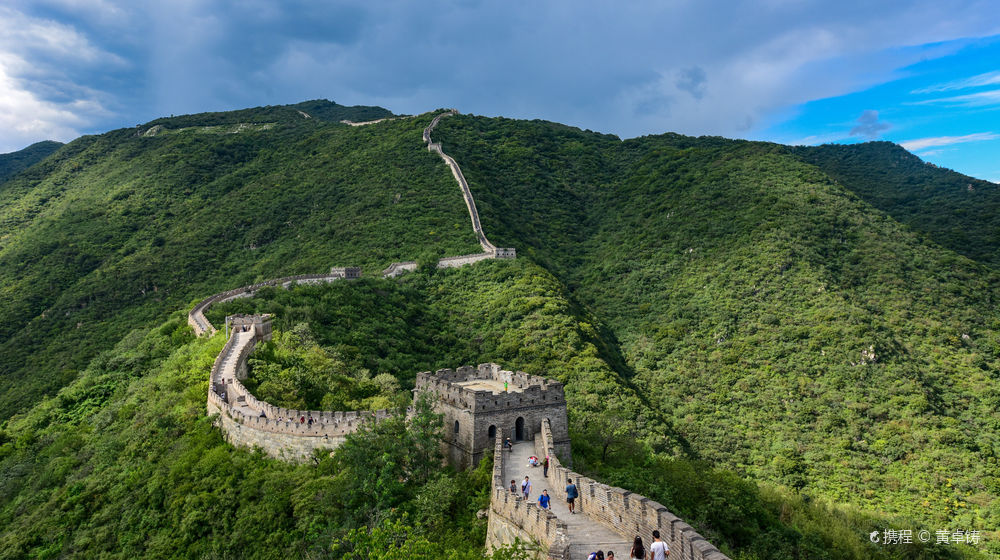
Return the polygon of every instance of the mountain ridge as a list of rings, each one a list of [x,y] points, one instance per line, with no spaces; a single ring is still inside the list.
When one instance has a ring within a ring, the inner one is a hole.
[[[639,465],[669,457],[693,457],[757,480],[905,519],[989,528],[1000,513],[992,470],[1000,447],[1000,428],[990,421],[1000,361],[997,273],[922,236],[915,225],[904,225],[794,150],[773,144],[667,135],[624,140],[553,123],[457,115],[441,121],[434,138],[462,165],[491,238],[499,245],[517,246],[521,264],[492,265],[456,276],[484,282],[494,273],[519,286],[545,277],[544,287],[518,304],[553,315],[529,315],[511,332],[499,332],[460,300],[444,297],[440,314],[461,310],[464,351],[500,351],[511,365],[536,374],[559,366],[577,405],[571,416],[573,443],[607,441],[603,449],[582,454],[582,471],[617,473],[619,485],[643,491]],[[419,131],[429,116],[356,127],[310,119],[282,108],[275,127],[224,134],[190,128],[239,124],[245,115],[171,121],[176,133],[142,137],[130,128],[74,142],[0,191],[0,305],[21,323],[7,326],[4,368],[4,383],[24,379],[27,371],[63,363],[81,342],[73,321],[90,327],[115,316],[119,324],[98,329],[107,340],[140,326],[184,300],[270,276],[359,263],[370,272],[401,256],[426,262],[448,251],[470,253],[478,246],[448,169],[419,142]],[[471,287],[460,293],[505,318],[517,290]],[[100,202],[111,206],[120,229],[93,229]],[[153,299],[117,298],[109,286],[140,288]],[[71,363],[45,390],[53,391],[76,375]],[[31,286],[64,288],[63,304]],[[198,278],[181,297],[176,279]],[[63,350],[39,333],[69,338]],[[291,306],[291,317],[310,317],[310,310]],[[445,338],[426,349],[448,354]],[[109,281],[102,291],[90,279],[90,275]],[[14,262],[28,262],[27,272],[14,272]],[[9,390],[0,402],[13,410]],[[65,279],[41,280],[58,270]],[[942,471],[953,481],[941,489]],[[559,330],[572,323],[576,335]]]

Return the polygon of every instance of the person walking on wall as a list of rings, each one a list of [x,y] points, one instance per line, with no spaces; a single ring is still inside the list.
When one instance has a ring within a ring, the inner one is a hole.
[[[517,494],[517,490],[516,481],[512,479],[510,482],[510,489],[511,493],[516,495]]]
[[[578,492],[577,488],[575,484],[573,484],[572,479],[567,479],[568,484],[565,489],[567,497],[568,508],[571,514],[575,514],[574,508],[575,504],[575,501],[578,496]]]
[[[654,541],[650,546],[649,551],[648,560],[666,560],[666,558],[670,553],[669,548],[665,542],[660,539],[660,534],[658,530],[653,530],[652,534]]]
[[[547,478],[547,475],[549,467],[549,457],[547,454],[543,461],[542,466],[543,464],[543,476]]]
[[[527,475],[524,480],[521,484],[521,489],[523,494],[523,498],[528,501],[531,489],[531,483]]]
[[[646,560],[646,551],[642,541],[641,537],[637,535],[634,540],[633,545],[630,551],[629,560]]]
[[[547,490],[543,490],[542,494],[539,496],[538,503],[540,508],[544,510],[550,509],[550,498],[547,492]]]

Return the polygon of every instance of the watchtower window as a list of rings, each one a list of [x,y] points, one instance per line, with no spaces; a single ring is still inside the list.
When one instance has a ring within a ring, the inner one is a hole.
[[[460,429],[460,425],[458,420],[456,420],[454,424],[454,433],[457,434],[458,434]]]

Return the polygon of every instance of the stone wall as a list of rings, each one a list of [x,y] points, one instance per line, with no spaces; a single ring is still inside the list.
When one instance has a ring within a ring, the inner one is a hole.
[[[515,258],[517,252],[512,248],[498,248],[490,242],[483,231],[473,195],[465,177],[456,161],[450,156],[444,153],[441,144],[432,142],[430,134],[442,118],[456,114],[458,112],[452,109],[435,116],[423,133],[423,139],[429,150],[438,154],[448,166],[462,191],[464,200],[468,208],[474,231],[481,246],[486,254],[483,258]],[[440,263],[439,267],[444,268]]]
[[[561,521],[550,511],[541,509],[533,502],[523,500],[520,496],[511,493],[504,483],[503,466],[505,455],[502,450],[502,437],[498,434],[494,443],[494,461],[492,479],[492,491],[487,534],[487,549],[492,550],[506,544],[513,544],[517,540],[527,544],[534,552],[536,558],[548,558],[556,560],[569,560],[569,540],[565,523]]]
[[[547,422],[543,422],[540,434],[535,438],[536,456],[550,456],[549,475],[546,479],[553,499],[566,500],[565,488],[570,478],[577,486],[580,496],[576,501],[576,508],[630,540],[636,535],[642,536],[645,543],[651,542],[653,529],[659,530],[662,538],[670,546],[670,560],[730,560],[726,556],[688,525],[660,504],[645,497],[617,487],[612,487],[583,476],[562,466],[552,440],[551,429]]]
[[[240,380],[246,376],[246,361],[258,342],[267,338],[270,332],[269,316],[235,316],[233,331],[212,366],[206,407],[209,415],[219,414],[218,422],[227,440],[234,445],[262,448],[268,455],[288,460],[305,460],[316,449],[333,449],[342,443],[347,435],[355,431],[366,422],[379,421],[388,417],[393,413],[385,410],[374,411],[312,411],[277,407],[258,399],[247,390]]]
[[[298,275],[273,279],[215,294],[200,301],[189,311],[188,322],[198,336],[205,334],[215,334],[216,328],[205,318],[204,313],[211,305],[244,297],[251,297],[255,292],[264,287],[279,287],[287,288],[296,283],[312,284],[330,282],[348,277],[346,271],[350,271],[350,278],[360,278],[360,269],[356,267],[348,267],[346,268],[335,268],[326,274],[316,274]]]
[[[455,369],[441,369],[434,372],[421,372],[417,374],[415,391],[433,393],[435,397],[435,411],[444,415],[446,432],[444,451],[452,464],[460,468],[476,465],[491,446],[495,436],[509,437],[513,440],[531,440],[540,429],[543,420],[548,420],[555,437],[555,445],[569,465],[571,460],[565,397],[563,385],[557,381],[525,373],[505,370],[495,363],[485,363],[476,367],[466,366]],[[507,382],[511,391],[496,393],[487,389],[476,390],[456,384],[477,379]],[[519,421],[522,428],[520,439],[516,430]]]
[[[418,263],[415,261],[406,261],[404,262],[394,262],[382,272],[383,277],[388,278],[395,277],[407,271],[415,271],[418,267]]]
[[[208,406],[208,415],[219,414],[218,424],[228,442],[233,445],[254,448],[260,448],[271,457],[296,462],[307,460],[316,449],[334,449],[344,441],[344,436],[306,437],[278,432],[264,431],[243,423],[228,410],[221,407],[218,396],[210,394]]]
[[[441,258],[437,264],[437,268],[446,268],[459,267],[481,261],[494,258],[493,254],[489,252],[485,253],[481,253]]]

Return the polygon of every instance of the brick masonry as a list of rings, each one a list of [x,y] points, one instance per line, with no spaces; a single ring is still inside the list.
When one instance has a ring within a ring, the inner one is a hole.
[[[444,415],[446,435],[445,451],[451,463],[461,468],[475,466],[492,446],[496,437],[508,437],[515,441],[532,440],[539,431],[543,420],[548,421],[555,436],[554,443],[569,461],[570,450],[564,388],[560,382],[522,372],[507,371],[492,362],[475,367],[465,366],[455,370],[445,369],[417,374],[415,391],[435,394],[435,410]],[[477,387],[469,387],[470,383],[483,382],[492,383],[494,389],[489,389],[482,383]],[[503,391],[503,383],[507,383],[508,391]]]
[[[660,504],[645,497],[621,488],[605,485],[562,466],[553,442],[552,431],[547,422],[543,422],[540,433],[535,439],[536,453],[539,457],[550,456],[550,466],[547,481],[554,499],[565,500],[567,480],[572,479],[577,486],[580,496],[576,502],[576,509],[629,539],[639,534],[648,545],[653,530],[660,530],[661,538],[669,545],[671,560],[729,560],[727,556],[712,545],[691,527]]]

